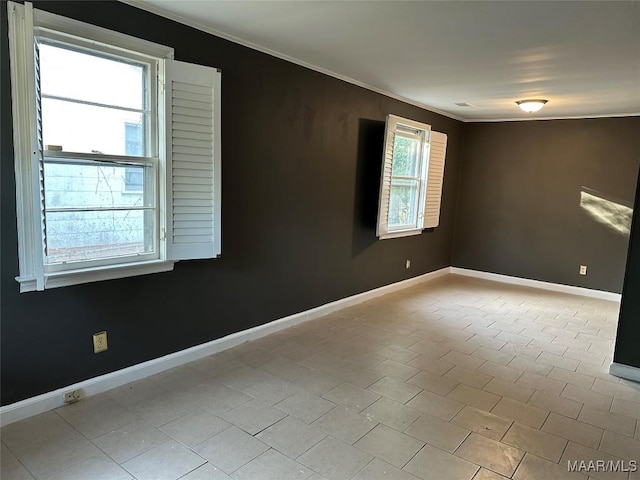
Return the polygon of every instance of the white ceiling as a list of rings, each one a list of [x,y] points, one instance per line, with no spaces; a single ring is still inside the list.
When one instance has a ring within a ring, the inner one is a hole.
[[[125,0],[126,2],[280,57],[464,120],[507,120],[634,115],[640,115],[640,1],[329,1]],[[544,98],[550,101],[543,110],[535,114],[524,114],[513,102],[525,98]],[[472,107],[457,107],[456,102],[468,102]]]

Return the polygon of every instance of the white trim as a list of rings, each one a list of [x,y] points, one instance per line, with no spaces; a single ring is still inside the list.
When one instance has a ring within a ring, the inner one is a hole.
[[[33,203],[32,183],[34,176],[31,158],[31,123],[29,111],[29,97],[26,91],[26,86],[30,78],[29,71],[28,58],[33,58],[33,37],[30,25],[31,4],[22,5],[12,2],[7,2],[11,87],[14,160],[16,195],[16,213],[18,241],[18,252],[19,268],[22,275],[31,277],[35,286],[38,276],[36,269],[37,262],[34,254],[38,252],[35,233],[30,220],[35,207]],[[40,258],[40,269],[42,262]],[[28,27],[29,31],[25,32]]]
[[[464,118],[397,94],[392,93],[358,80],[315,65],[232,35],[168,11],[140,0],[119,0],[120,2],[171,20],[249,48],[326,75],[403,102],[458,121],[466,121]]]
[[[621,378],[637,382],[640,382],[640,368],[614,362],[610,364],[609,372],[610,374]]]
[[[541,281],[492,273],[473,270],[455,267],[449,267],[452,274],[477,278],[503,283],[518,285],[541,289],[582,296],[618,302],[621,300],[621,294],[598,290]]]
[[[378,235],[379,240],[389,239],[396,238],[400,238],[410,236],[418,235],[423,233],[424,227],[416,228],[405,230],[390,230],[386,233]]]
[[[612,118],[619,118],[640,116],[640,113],[633,112],[631,113],[621,113],[599,114],[586,114],[580,115],[558,116],[535,117],[529,116],[518,117],[482,118],[478,118],[462,119],[463,122],[468,123],[483,123],[500,122],[525,121],[548,120],[564,120],[587,119]]]
[[[174,59],[174,48],[135,37],[113,30],[108,29],[38,9],[33,9],[34,27],[53,30],[52,36],[58,39],[61,37],[74,38],[85,43],[94,43],[93,48],[99,51],[100,47],[97,43],[111,48],[115,47],[126,52],[133,52],[156,58]]]
[[[214,256],[219,257],[222,252],[222,196],[221,192],[222,186],[222,174],[221,125],[222,94],[221,92],[222,80],[221,76],[222,72],[219,68],[214,75],[213,100],[213,181],[214,196],[213,200],[214,208],[213,220],[214,236]]]
[[[55,288],[74,285],[99,281],[109,280],[156,273],[172,271],[174,267],[174,261],[162,260],[151,260],[153,261],[140,262],[128,264],[118,264],[74,270],[69,270],[45,275],[44,280],[46,289]],[[16,276],[16,280],[20,283],[20,293],[29,292],[38,290],[35,278],[31,277],[24,278]]]
[[[73,390],[82,390],[82,397],[92,396],[120,386],[199,359],[301,323],[312,320],[349,306],[361,303],[370,299],[438,278],[450,274],[450,268],[446,267],[441,269],[341,299],[261,325],[245,330],[193,347],[74,384],[8,405],[0,407],[0,425],[6,425],[20,420],[64,405],[63,399],[64,393]]]

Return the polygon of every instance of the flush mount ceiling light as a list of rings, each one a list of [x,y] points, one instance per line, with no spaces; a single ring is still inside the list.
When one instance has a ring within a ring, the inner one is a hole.
[[[524,100],[516,101],[516,103],[522,110],[526,112],[531,113],[535,112],[541,109],[548,101],[544,99],[528,99]]]

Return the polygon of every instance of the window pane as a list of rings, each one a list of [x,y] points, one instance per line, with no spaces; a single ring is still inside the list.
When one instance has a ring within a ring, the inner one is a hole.
[[[84,165],[61,163],[59,159],[46,159],[45,164],[45,192],[47,263],[93,260],[155,251],[155,210],[57,211],[52,209],[77,208],[101,208],[154,207],[153,170],[151,166],[96,164]]]
[[[145,130],[146,114],[73,103],[65,101],[49,99],[42,99],[42,112],[43,140],[45,145],[60,145],[64,151],[86,153],[99,153],[115,155],[145,156]]]
[[[143,109],[145,105],[145,92],[144,88],[147,66],[130,62],[121,61],[51,45],[41,44],[39,50],[42,94],[64,97],[79,100],[128,108]]]
[[[143,169],[135,167],[131,168],[127,168],[125,171],[124,187],[124,191],[128,193],[139,192],[143,191],[144,179],[144,174]]]
[[[391,186],[389,210],[389,218],[388,222],[390,227],[417,225],[417,212],[418,182],[411,180],[400,180],[394,179]]]
[[[392,167],[392,176],[418,177],[419,163],[418,155],[420,142],[416,139],[409,138],[396,134],[394,144],[394,149]]]
[[[149,207],[154,205],[153,191],[147,192],[145,199],[144,184],[145,176],[151,185],[153,172],[152,167],[138,166],[125,166],[104,164],[94,165],[84,165],[56,163],[48,159],[45,163],[45,208],[78,207],[100,208],[119,207],[137,207],[144,206]]]
[[[125,123],[125,155],[132,156],[143,156],[145,152],[143,131],[142,124],[138,123]]]
[[[46,252],[48,264],[63,262],[82,261],[154,252],[154,239],[153,212],[145,211],[124,211],[49,212],[46,216]]]

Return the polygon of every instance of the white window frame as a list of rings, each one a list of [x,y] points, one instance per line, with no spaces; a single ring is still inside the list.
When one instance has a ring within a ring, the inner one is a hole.
[[[15,172],[16,186],[19,274],[20,291],[25,292],[130,276],[171,271],[176,260],[194,258],[214,258],[220,254],[221,221],[220,72],[208,67],[199,67],[212,72],[213,95],[212,124],[213,147],[210,152],[213,165],[210,186],[212,190],[212,223],[214,229],[208,240],[212,246],[204,253],[196,252],[190,257],[188,245],[182,249],[180,258],[172,255],[172,240],[166,237],[172,226],[171,169],[171,96],[166,91],[171,69],[190,66],[173,60],[174,52],[172,48],[39,10],[34,10],[30,1],[23,4],[7,2],[9,25]],[[44,264],[44,245],[42,227],[40,183],[40,155],[55,155],[55,153],[42,151],[38,141],[36,112],[34,54],[35,31],[71,44],[77,43],[94,50],[106,49],[110,53],[121,51],[127,56],[139,56],[151,59],[157,63],[156,78],[149,81],[157,87],[157,120],[152,123],[155,151],[148,151],[157,159],[155,181],[157,218],[155,235],[158,254],[155,258],[124,263],[98,262],[60,271],[46,268]]]
[[[376,234],[381,239],[387,239],[420,234],[424,228],[424,214],[425,204],[431,129],[430,125],[390,114],[386,119],[385,140],[383,154],[383,166],[381,176],[379,199],[377,229]],[[411,224],[391,226],[388,222],[389,208],[391,197],[391,187],[394,177],[392,173],[393,165],[394,144],[396,135],[421,141],[418,157],[419,164],[418,169],[418,177],[411,177],[418,182],[418,192],[416,198],[417,219],[415,224]]]

